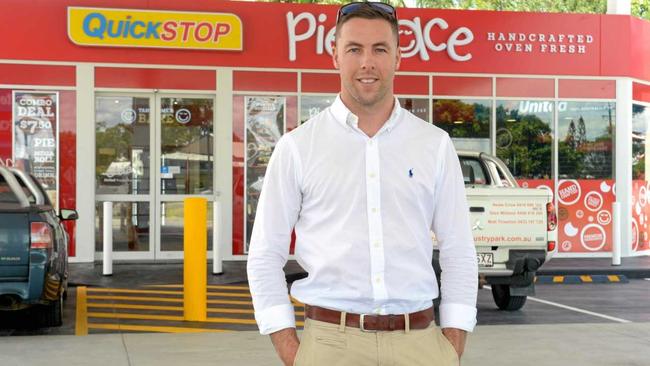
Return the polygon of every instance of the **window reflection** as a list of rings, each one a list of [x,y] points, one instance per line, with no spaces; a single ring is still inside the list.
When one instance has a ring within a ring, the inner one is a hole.
[[[551,179],[551,164],[553,136],[552,126],[553,116],[553,101],[538,101],[516,100],[514,101],[497,101],[496,112],[497,125],[496,138],[497,156],[504,161],[515,178],[520,179]]]
[[[113,217],[112,221],[113,241],[113,250],[117,252],[122,251],[149,251],[149,232],[150,228],[149,211],[150,204],[147,202],[113,202]],[[95,235],[96,251],[99,252],[103,251],[103,202],[96,203],[95,222]]]
[[[304,123],[318,114],[330,106],[336,99],[336,95],[324,95],[320,96],[301,96],[300,115],[300,124]]]
[[[161,107],[161,190],[163,194],[211,194],[213,185],[212,166],[214,141],[213,136],[213,99],[173,98],[161,98]]]
[[[486,100],[456,99],[440,99],[434,100],[433,109],[433,118],[434,124],[449,133],[456,149],[491,153],[490,138],[491,102]]]
[[[401,107],[407,110],[411,113],[425,121],[430,122],[429,117],[429,100],[420,98],[398,98],[400,103]]]
[[[587,179],[604,178],[612,178],[612,154],[613,142],[612,138],[615,119],[615,106],[613,102],[558,102],[558,138],[559,178],[583,178]]]
[[[149,194],[149,157],[150,111],[148,98],[126,97],[96,97],[96,104],[96,194]]]

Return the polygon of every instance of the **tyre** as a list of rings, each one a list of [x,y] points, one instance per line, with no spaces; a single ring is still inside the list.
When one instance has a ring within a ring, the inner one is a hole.
[[[495,302],[499,309],[509,311],[513,311],[518,310],[522,308],[526,302],[527,296],[514,296],[510,295],[510,289],[509,285],[499,284],[491,284],[492,294]]]
[[[39,309],[40,313],[39,321],[41,327],[57,327],[62,325],[63,309],[63,296],[61,296],[56,300],[47,305],[44,305]]]

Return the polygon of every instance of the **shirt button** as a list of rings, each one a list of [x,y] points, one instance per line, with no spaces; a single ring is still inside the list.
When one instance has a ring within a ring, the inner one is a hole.
[[[376,277],[375,282],[379,284],[380,282],[381,284],[381,278],[377,278]]]
[[[375,143],[374,142],[373,140],[369,140],[368,144],[371,146]]]
[[[373,244],[375,248],[379,248],[380,246],[380,242],[378,241],[374,242]]]
[[[369,177],[372,178],[374,178],[376,176],[375,173],[369,173]]]
[[[377,208],[373,208],[371,209],[372,213],[377,213],[378,209],[377,211]]]

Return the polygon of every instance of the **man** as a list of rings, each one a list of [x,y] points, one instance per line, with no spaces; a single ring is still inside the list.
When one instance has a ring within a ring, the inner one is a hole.
[[[285,365],[457,365],[464,349],[467,332],[473,330],[476,321],[477,267],[460,164],[447,133],[403,110],[393,94],[394,73],[401,63],[396,13],[391,6],[380,3],[351,3],[340,8],[338,16],[333,61],[340,73],[341,91],[333,105],[283,137],[277,144],[266,173],[251,240],[248,262],[248,275],[257,320],[261,334],[270,334],[277,353]],[[301,341],[296,335],[294,308],[289,298],[282,269],[288,258],[292,228],[296,235],[295,257],[309,276],[292,284],[291,295],[305,305],[305,328]],[[443,273],[440,312],[441,331],[435,326],[432,300],[440,295],[431,263],[432,249],[430,229],[436,234]]]

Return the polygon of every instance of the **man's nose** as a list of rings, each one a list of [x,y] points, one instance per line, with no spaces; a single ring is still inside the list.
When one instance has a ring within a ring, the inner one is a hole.
[[[371,50],[366,52],[364,52],[362,57],[361,64],[361,68],[364,70],[374,70],[376,64],[374,56]]]

